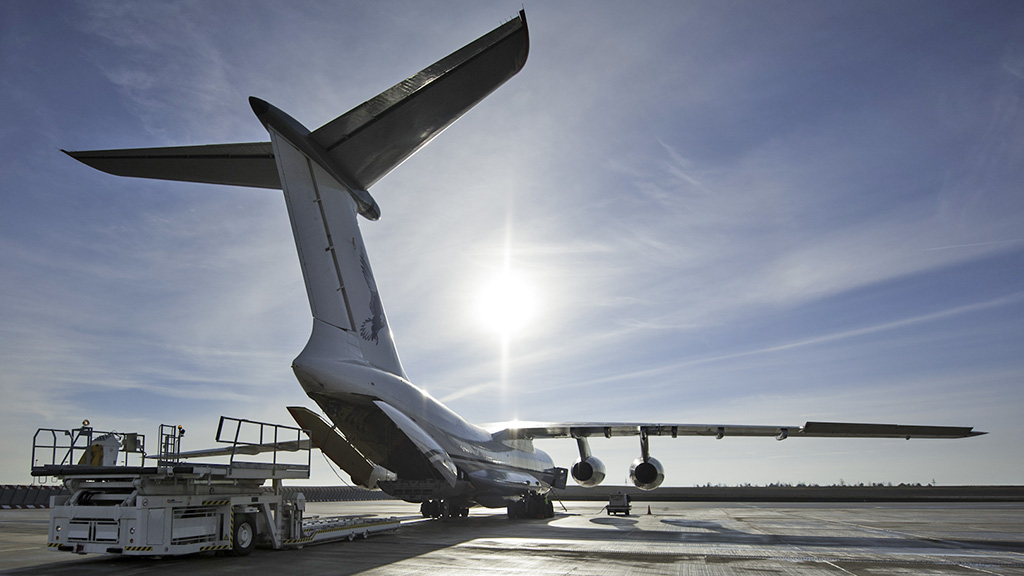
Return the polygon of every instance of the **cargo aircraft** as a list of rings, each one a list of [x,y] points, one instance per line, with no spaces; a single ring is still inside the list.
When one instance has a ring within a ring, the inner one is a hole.
[[[634,436],[639,438],[639,455],[628,471],[633,484],[651,491],[664,481],[663,465],[650,454],[650,436],[763,436],[777,439],[815,437],[906,438],[959,438],[984,434],[967,427],[812,422],[789,426],[652,423],[560,423],[520,425],[490,431],[466,421],[409,380],[402,366],[358,224],[358,216],[376,222],[382,211],[367,189],[523,68],[530,48],[525,12],[312,132],[267,101],[251,96],[250,107],[269,133],[269,142],[115,150],[64,152],[89,166],[116,175],[283,190],[313,319],[312,336],[292,365],[299,383],[330,421],[303,406],[288,408],[297,422],[310,432],[311,441],[359,484],[419,504],[425,517],[467,516],[470,506],[507,507],[510,517],[549,517],[554,514],[548,490],[564,487],[569,473],[581,486],[597,486],[606,476],[604,464],[590,452],[590,437]],[[574,438],[580,455],[570,469],[560,468],[533,444],[534,439]]]

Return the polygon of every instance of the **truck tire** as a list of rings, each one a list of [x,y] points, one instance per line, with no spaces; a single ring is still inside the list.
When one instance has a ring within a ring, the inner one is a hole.
[[[250,554],[254,548],[257,534],[254,520],[250,515],[244,514],[236,514],[234,520],[234,525],[232,537],[232,555],[237,556],[246,556]]]

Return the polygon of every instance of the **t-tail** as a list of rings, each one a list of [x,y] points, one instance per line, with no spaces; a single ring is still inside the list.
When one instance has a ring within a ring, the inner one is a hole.
[[[357,222],[357,214],[374,221],[380,217],[380,208],[367,189],[524,67],[530,47],[524,11],[515,18],[314,131],[266,101],[251,96],[250,105],[271,136],[269,142],[123,150],[68,152],[71,156],[95,168],[117,175],[283,189],[314,323],[310,346],[331,347],[335,359],[362,361],[401,378],[405,376]],[[340,330],[349,336],[340,339],[329,334]]]

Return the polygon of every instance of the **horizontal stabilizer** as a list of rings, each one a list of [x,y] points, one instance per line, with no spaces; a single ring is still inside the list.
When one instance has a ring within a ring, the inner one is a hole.
[[[270,142],[191,146],[83,151],[63,151],[70,156],[96,169],[113,175],[157,179],[276,189],[281,187],[272,147]]]
[[[315,144],[323,155],[313,155],[353,193],[366,195],[366,190],[519,71],[525,65],[529,44],[524,11],[519,16],[310,133],[302,128],[302,137]],[[63,151],[70,156],[98,170],[120,176],[276,189],[282,188],[272,145],[268,142],[86,151]],[[267,103],[252,98],[258,116]]]
[[[519,16],[353,109],[311,133],[312,139],[326,150],[332,161],[352,179],[352,183],[365,190],[419,149],[484,98],[521,70],[526,61],[529,47],[525,13],[520,11]]]
[[[381,467],[372,463],[340,434],[334,426],[326,421],[319,415],[304,407],[288,407],[288,410],[300,427],[309,431],[312,442],[329,458],[349,474],[354,482],[364,487],[372,489],[376,488],[379,481],[394,480],[394,475]]]

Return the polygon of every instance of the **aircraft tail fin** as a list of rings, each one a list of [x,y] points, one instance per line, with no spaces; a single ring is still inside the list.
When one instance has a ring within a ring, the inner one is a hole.
[[[397,354],[356,219],[357,213],[375,221],[381,213],[367,189],[524,67],[530,46],[524,11],[515,18],[312,132],[282,111],[257,98],[249,98],[254,112],[270,133],[271,142],[122,150],[66,152],[71,156],[100,170],[117,175],[283,189],[314,321],[313,340],[329,326],[345,331],[346,344],[334,352],[343,359],[360,359],[400,377],[406,377]],[[323,340],[334,344],[332,336]]]
[[[344,356],[356,355],[374,366],[405,378],[357,222],[357,205],[345,187],[294,145],[271,128],[270,132],[312,314],[315,320],[311,340],[334,341],[323,332],[331,327],[347,332],[347,341],[357,344],[358,352],[348,345],[333,352]]]
[[[336,340],[324,333],[331,326],[347,332],[347,341],[357,343],[363,361],[405,378],[355,217],[360,214],[372,220],[379,216],[379,209],[366,189],[422,146],[522,68],[528,54],[528,37],[524,13],[515,18],[315,131],[310,132],[284,112],[257,98],[250,99],[254,112],[268,130],[290,217],[315,324],[309,347],[320,348]],[[336,350],[341,355],[352,354],[353,348],[347,345]]]

